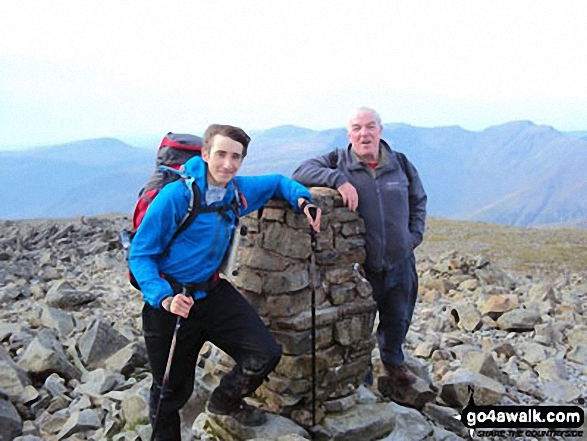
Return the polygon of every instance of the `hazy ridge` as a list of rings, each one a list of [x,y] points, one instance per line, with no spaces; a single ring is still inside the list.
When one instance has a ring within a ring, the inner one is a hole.
[[[429,197],[429,214],[448,218],[476,220],[522,226],[556,226],[587,227],[587,180],[584,176],[587,165],[587,147],[586,132],[561,133],[551,127],[536,125],[526,120],[495,126],[475,133],[458,127],[419,128],[404,124],[385,124],[383,137],[396,149],[405,153],[418,169]],[[0,184],[5,190],[0,195],[0,218],[12,219],[93,215],[111,212],[129,213],[135,203],[137,193],[153,169],[157,144],[150,149],[136,148],[111,137],[17,151],[0,153]],[[344,128],[317,131],[293,126],[282,126],[255,133],[242,170],[243,174],[282,173],[288,175],[305,159],[348,144]]]

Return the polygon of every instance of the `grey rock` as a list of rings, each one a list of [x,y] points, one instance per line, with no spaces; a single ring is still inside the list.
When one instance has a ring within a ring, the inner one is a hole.
[[[578,363],[582,365],[587,365],[587,345],[583,344],[578,344],[580,345],[575,346],[572,350],[567,353],[567,360]]]
[[[23,423],[21,418],[15,407],[14,407],[10,401],[0,398],[0,439],[11,440],[22,434]]]
[[[31,343],[26,350],[18,362],[18,365],[25,370],[31,375],[45,377],[53,373],[57,373],[67,379],[80,378],[80,372],[75,366],[70,363],[65,354],[61,345],[52,333],[47,329],[43,329]]]
[[[566,380],[568,377],[568,373],[565,364],[564,360],[560,358],[549,358],[542,361],[535,366],[535,369],[539,376],[543,380]]]
[[[462,436],[466,436],[466,431],[464,426],[460,419],[454,418],[460,415],[460,412],[452,408],[431,403],[427,403],[422,411],[424,415],[437,424],[449,430]]]
[[[65,385],[65,380],[55,373],[53,373],[47,377],[44,384],[44,388],[47,390],[52,397],[55,397],[66,394],[69,391]]]
[[[136,393],[127,393],[122,402],[122,413],[127,423],[131,425],[142,424],[148,423],[149,419],[149,400],[146,394]]]
[[[267,421],[263,425],[254,427],[243,426],[231,417],[227,416],[212,415],[207,412],[200,414],[193,423],[192,430],[195,435],[203,439],[214,439],[209,436],[213,435],[220,439],[224,439],[228,440],[235,439],[263,439],[276,440],[283,436],[292,435],[296,435],[308,439],[309,435],[307,431],[290,420],[280,416],[272,414],[267,414]]]
[[[519,308],[505,313],[496,320],[500,328],[501,329],[511,331],[529,331],[533,330],[535,326],[541,323],[540,313],[536,310]]]
[[[45,298],[47,305],[57,308],[64,309],[72,309],[90,302],[94,301],[96,298],[95,294],[88,292],[83,292],[76,289],[66,280],[63,279],[53,282]]]
[[[384,441],[402,441],[407,439],[412,440],[423,440],[428,438],[434,430],[433,426],[431,425],[421,413],[413,409],[401,406],[394,403],[390,403],[390,411],[394,414],[395,420],[393,431],[386,437],[381,439]]]
[[[72,316],[68,313],[60,309],[50,307],[46,306],[43,310],[41,317],[41,323],[45,326],[49,328],[53,329],[57,331],[59,335],[63,336],[67,336],[74,328],[74,322]]]
[[[457,324],[461,329],[472,332],[477,330],[481,328],[482,324],[482,319],[481,315],[474,305],[470,303],[460,303],[454,307],[451,311],[451,313],[455,320]]]
[[[141,367],[145,367],[147,363],[147,358],[146,349],[143,344],[136,342],[132,342],[106,359],[104,363],[106,369],[115,372],[119,372],[123,375],[127,376],[131,374],[135,368]]]
[[[97,430],[101,427],[101,423],[99,415],[97,411],[93,409],[87,409],[80,411],[74,411],[65,423],[59,432],[56,437],[59,440],[72,436],[74,434],[91,430]]]
[[[117,331],[108,323],[102,319],[97,319],[92,324],[88,330],[83,334],[79,341],[79,348],[83,362],[87,366],[94,368],[102,366],[105,360],[112,355],[123,348],[130,343],[122,334]]]
[[[74,390],[76,393],[85,394],[92,396],[97,396],[102,395],[117,388],[119,385],[124,383],[124,376],[106,370],[102,368],[98,368],[83,375],[82,379],[83,383],[79,384]]]
[[[394,427],[395,423],[395,417],[393,411],[396,405],[393,403],[378,403],[372,404],[358,405],[346,412],[339,414],[327,415],[321,423],[326,432],[330,434],[330,439],[347,441],[360,439],[371,440],[381,438],[390,434]]]
[[[573,403],[585,392],[569,381],[565,380],[553,380],[549,381],[543,382],[541,387],[543,395],[547,400],[559,403]]]
[[[501,398],[505,393],[505,387],[501,384],[483,375],[462,368],[452,372],[447,373],[442,379],[442,388],[440,396],[446,403],[463,408],[469,401],[469,393],[471,386],[473,389],[473,396],[474,400],[477,405],[493,405],[498,404]]]
[[[523,353],[522,359],[527,362],[532,366],[534,366],[543,360],[547,359],[547,354],[548,348],[538,343],[530,342],[526,344],[522,345]]]
[[[552,301],[556,300],[555,292],[551,284],[547,283],[538,283],[540,284],[533,285],[530,289],[528,293],[528,298],[533,301],[543,302],[548,301]]]
[[[2,351],[0,351],[0,389],[9,396],[11,400],[15,401],[22,395],[27,385],[30,385],[31,382],[26,372],[13,362],[9,355]]]
[[[469,352],[464,358],[462,364],[463,367],[483,375],[501,383],[505,380],[492,353],[490,352]]]
[[[436,397],[436,393],[430,389],[429,384],[420,378],[417,378],[415,383],[408,385],[401,385],[396,383],[391,377],[382,374],[377,381],[377,387],[379,391],[383,396],[392,400],[400,404],[419,409],[423,408],[425,404],[433,401]]]

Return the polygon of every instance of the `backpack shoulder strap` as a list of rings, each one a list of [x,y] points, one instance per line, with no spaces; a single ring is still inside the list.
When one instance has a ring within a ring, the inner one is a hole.
[[[335,149],[327,155],[327,157],[329,161],[330,168],[334,169],[335,168],[337,167],[338,163],[338,149]]]
[[[190,199],[186,213],[180,222],[178,227],[163,251],[163,255],[168,254],[170,248],[175,239],[193,223],[200,211],[201,195],[201,191],[193,178],[188,178],[186,181],[186,185],[190,191]]]
[[[395,152],[399,160],[400,165],[410,184],[411,184],[413,178],[410,172],[409,171],[408,163],[407,162],[407,158],[403,153],[396,151]]]

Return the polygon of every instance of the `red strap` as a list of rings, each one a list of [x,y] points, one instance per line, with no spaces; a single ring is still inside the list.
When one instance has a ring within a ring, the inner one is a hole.
[[[173,147],[182,149],[187,150],[192,150],[201,152],[202,148],[202,146],[196,145],[188,145],[176,142],[166,137],[162,140],[160,147],[160,148],[167,147]]]

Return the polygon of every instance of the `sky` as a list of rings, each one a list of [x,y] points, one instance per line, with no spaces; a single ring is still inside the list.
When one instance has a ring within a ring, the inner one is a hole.
[[[377,109],[385,123],[404,123],[421,127],[457,125],[475,131],[514,120],[528,120],[564,131],[587,131],[587,72],[585,8],[584,0],[419,0],[391,1],[296,0],[287,2],[264,0],[165,1],[75,0],[1,0],[0,5],[0,149],[44,145],[105,136],[130,141],[139,136],[172,132],[201,134],[210,123],[234,124],[250,132],[288,124],[319,130],[345,126],[350,110],[363,105]]]

